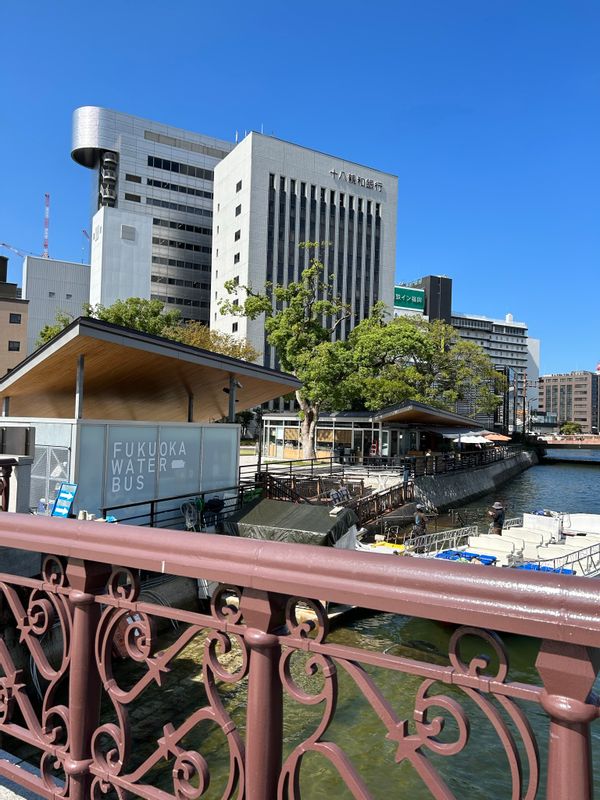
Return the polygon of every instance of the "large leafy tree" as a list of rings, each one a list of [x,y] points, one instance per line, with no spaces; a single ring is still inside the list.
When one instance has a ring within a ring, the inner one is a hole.
[[[178,311],[165,311],[163,302],[156,300],[150,300],[134,297],[123,300],[118,300],[110,306],[84,304],[81,316],[93,318],[156,335],[164,335],[165,330],[180,323],[180,315]],[[47,325],[41,330],[36,342],[36,346],[41,346],[51,340],[73,321],[74,317],[60,311],[56,314],[56,322],[52,325]]]
[[[246,340],[228,334],[210,330],[200,322],[182,322],[178,311],[165,311],[164,304],[158,300],[150,300],[133,297],[125,300],[119,300],[109,306],[87,304],[83,306],[82,316],[90,317],[144,332],[169,338],[182,343],[216,352],[225,355],[250,361],[256,360],[259,354]],[[55,324],[45,326],[39,334],[36,344],[41,346],[56,336],[73,321],[73,317],[63,312],[57,312]]]
[[[204,349],[247,361],[256,361],[260,354],[246,339],[234,335],[211,329],[200,322],[191,321],[168,327],[163,331],[162,335],[185,344]]]
[[[267,283],[263,291],[257,292],[250,286],[244,286],[228,282],[225,289],[236,299],[227,299],[220,304],[221,313],[248,317],[254,320],[264,315],[267,340],[276,350],[281,368],[295,375],[303,385],[295,394],[300,408],[303,453],[306,458],[314,457],[314,433],[318,416],[321,411],[342,407],[347,401],[345,395],[345,382],[351,368],[348,349],[344,343],[334,340],[341,321],[350,315],[347,308],[333,293],[332,276],[323,277],[324,266],[317,258],[311,258],[310,263],[297,281],[284,286]],[[317,243],[305,243],[300,247],[313,248]]]
[[[440,320],[428,321],[415,315],[397,317],[386,323],[383,306],[379,304],[373,308],[371,317],[362,321],[350,334],[348,343],[355,369],[349,380],[354,386],[354,394],[361,396],[366,408],[377,409],[410,399],[448,410],[453,409],[458,401],[471,400],[476,412],[491,413],[500,402],[499,393],[503,388],[503,377],[495,371],[489,358],[478,345],[462,340],[454,328]]]

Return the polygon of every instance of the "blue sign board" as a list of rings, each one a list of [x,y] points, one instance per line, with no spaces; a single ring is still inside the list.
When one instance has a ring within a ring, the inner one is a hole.
[[[51,514],[51,516],[56,517],[67,518],[69,514],[78,486],[76,483],[69,483],[63,482],[61,485],[56,497]]]

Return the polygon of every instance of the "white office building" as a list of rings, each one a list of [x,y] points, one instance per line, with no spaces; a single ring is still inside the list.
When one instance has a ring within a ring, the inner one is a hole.
[[[452,324],[462,338],[481,346],[492,362],[495,369],[503,373],[509,379],[510,404],[514,411],[510,415],[516,420],[523,420],[527,402],[537,397],[537,384],[539,376],[540,348],[540,340],[529,337],[527,323],[515,321],[510,313],[506,314],[505,319],[501,320],[480,316],[452,313]],[[459,406],[460,413],[473,413],[472,403],[468,401]],[[486,420],[481,417],[477,418],[486,425]]]
[[[233,143],[95,106],[87,106],[74,110],[72,157],[78,163],[92,170],[92,232],[90,303],[108,305],[131,296],[160,299],[169,310],[178,309],[184,318],[209,322],[214,167],[235,147]]]
[[[397,177],[392,175],[268,136],[252,132],[225,158],[215,167],[212,283],[210,325],[219,330],[244,336],[262,354],[265,366],[275,365],[275,355],[266,341],[263,316],[255,320],[221,315],[218,303],[228,296],[223,284],[230,279],[263,292],[266,282],[285,285],[297,279],[312,255],[298,245],[307,241],[321,243],[315,254],[324,264],[326,275],[334,275],[334,290],[351,309],[351,316],[339,333],[343,338],[361,320],[368,316],[373,303],[382,299],[391,310],[393,305],[395,262],[397,204]]]
[[[42,257],[27,256],[23,261],[22,294],[23,299],[28,301],[27,355],[37,348],[35,344],[41,330],[47,325],[54,325],[57,313],[62,313],[74,319],[82,315],[83,306],[89,301],[90,291],[90,265]]]

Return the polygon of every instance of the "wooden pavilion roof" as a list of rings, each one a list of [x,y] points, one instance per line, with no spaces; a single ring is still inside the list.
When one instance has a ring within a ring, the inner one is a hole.
[[[83,363],[82,419],[154,421],[188,421],[190,405],[194,422],[214,421],[227,416],[229,403],[228,389],[232,376],[237,382],[235,412],[247,409],[295,390],[300,384],[295,377],[279,371],[90,318],[78,318],[50,342],[35,352],[0,379],[0,396],[8,405],[10,417],[75,418],[78,364]]]

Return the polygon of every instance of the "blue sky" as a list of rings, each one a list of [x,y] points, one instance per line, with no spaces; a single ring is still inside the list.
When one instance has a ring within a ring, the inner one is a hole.
[[[454,311],[502,317],[508,312],[529,325],[530,334],[541,339],[543,372],[594,369],[600,358],[598,311],[600,229],[600,4],[594,0],[402,0],[367,3],[352,0],[204,3],[196,0],[92,3],[1,0],[2,50],[0,72],[0,239],[26,251],[42,252],[44,192],[51,193],[50,256],[80,261],[85,240],[80,230],[89,227],[89,173],[70,160],[71,113],[79,104],[101,105],[223,138],[264,126],[264,132],[399,175],[397,280],[411,280],[428,273],[453,277]],[[11,279],[20,282],[20,258],[11,256]]]

